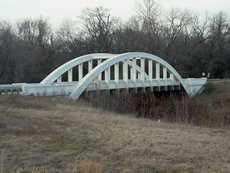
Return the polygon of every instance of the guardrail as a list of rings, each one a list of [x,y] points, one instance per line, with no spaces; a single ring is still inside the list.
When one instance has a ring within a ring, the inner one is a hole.
[[[0,95],[23,95],[46,96],[69,96],[76,87],[78,84],[78,82],[62,82],[64,83],[49,84],[33,83],[35,84],[17,83],[6,85],[0,85]],[[129,88],[133,89],[140,88],[151,88],[151,90],[161,91],[165,91],[172,90],[174,91],[177,86],[179,87],[181,86],[179,81],[174,80],[170,79],[163,79],[161,80],[148,80],[144,81],[138,80],[132,81],[134,80],[122,81],[124,80],[116,81],[101,81],[98,83],[91,83],[86,90],[86,91],[109,90],[122,89]],[[194,96],[202,92],[206,83],[207,83],[207,78],[189,78],[187,79],[182,79],[189,89],[191,96]]]
[[[157,91],[161,90],[166,90],[171,89],[167,87],[171,87],[173,91],[174,90],[176,89],[176,86],[180,87],[180,83],[178,81],[174,81],[174,80],[169,79],[167,80],[150,80],[144,81],[138,80],[134,81],[130,80],[126,81],[121,80],[119,81],[113,81],[105,82],[107,81],[94,82],[90,84],[86,90],[87,91],[109,90],[122,89],[131,88],[129,89],[140,88],[152,88],[154,91],[154,86]],[[50,84],[24,84],[22,88],[22,95],[44,96],[69,96],[76,87],[78,84],[78,82],[62,82],[64,83]],[[164,87],[164,89],[159,88]]]
[[[20,84],[11,84],[9,85],[0,85],[0,95],[16,95],[20,94],[21,91],[22,93],[22,85]]]

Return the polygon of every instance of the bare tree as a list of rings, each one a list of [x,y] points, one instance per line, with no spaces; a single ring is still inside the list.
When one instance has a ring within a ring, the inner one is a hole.
[[[82,17],[83,21],[83,31],[85,31],[86,36],[89,37],[92,44],[91,48],[98,52],[103,52],[107,51],[107,52],[111,51],[111,50],[113,31],[115,24],[117,23],[115,18],[111,17],[111,16],[108,10],[103,8],[104,7],[97,7],[94,9],[86,9],[83,13]]]
[[[81,18],[83,24],[79,29],[74,26],[79,26],[81,22],[65,22],[56,30],[54,34],[50,24],[46,19],[26,19],[14,25],[0,20],[0,83],[23,82],[39,82],[50,72],[60,65],[67,61],[80,55],[96,52],[106,52],[121,53],[131,51],[144,51],[156,54],[170,61],[183,74],[198,76],[204,71],[210,72],[213,77],[221,78],[230,76],[230,53],[229,49],[230,45],[230,30],[229,19],[224,13],[220,13],[211,17],[201,18],[186,10],[173,9],[167,14],[166,18],[161,13],[160,8],[155,0],[142,0],[138,5],[137,14],[131,17],[129,21],[125,23],[121,23],[118,19],[111,16],[109,10],[99,7],[83,11]]]
[[[85,37],[87,38],[84,37],[84,32],[82,35],[82,32],[75,22],[71,21],[64,21],[56,33],[56,37],[55,44],[58,49],[58,53],[63,55],[61,56],[64,58],[60,59],[62,63],[69,59],[74,58],[77,56],[81,55],[89,53],[88,52],[88,50],[86,40],[89,38]],[[68,58],[68,59],[66,58],[67,56]]]
[[[166,55],[169,56],[167,57],[172,56],[172,48],[176,40],[181,34],[184,35],[188,35],[191,25],[193,21],[193,17],[191,13],[188,10],[182,11],[178,9],[173,9],[169,12],[169,16],[167,18],[165,27],[164,32],[166,40]]]
[[[195,17],[194,15],[192,26],[192,33],[193,37],[196,37],[196,40],[197,38],[199,43],[203,43],[203,42],[207,41],[208,33],[208,15],[206,14],[204,18],[200,18],[200,17],[196,15]]]
[[[18,32],[19,37],[23,40],[28,42],[32,45],[35,45],[36,41],[37,32],[36,23],[32,20],[27,19],[17,24]]]
[[[35,20],[27,19],[19,23],[18,23],[17,27],[18,29],[18,33],[19,37],[25,41],[29,42],[32,46],[38,46],[43,47],[50,42],[51,30],[51,28],[48,23],[47,20],[40,18],[42,19]]]
[[[75,47],[78,45],[75,45],[75,41],[77,38],[78,37],[77,30],[74,23],[70,21],[64,21],[58,30],[56,34],[57,38],[57,43],[59,47],[59,52],[66,53],[71,53],[74,46]]]
[[[138,18],[139,18],[141,22],[142,30],[146,35],[145,42],[146,43],[145,45],[146,49],[152,51],[152,52],[159,48],[160,26],[160,12],[159,5],[154,1],[156,0],[142,0],[141,3],[138,4],[137,12]]]
[[[222,12],[219,13],[211,18],[210,20],[209,35],[209,42],[207,42],[209,47],[208,52],[209,50],[209,71],[211,71],[213,75],[218,77],[225,76],[226,71],[228,68],[226,63],[227,59],[226,52],[228,51],[225,45],[226,45],[225,37],[228,32],[229,26],[229,25],[226,14],[225,14]]]
[[[47,20],[41,18],[41,20],[40,18],[37,22],[36,20],[38,33],[37,40],[39,46],[44,48],[47,44],[50,44],[50,41],[52,33],[51,28],[48,22],[47,21]]]
[[[144,31],[151,33],[151,32],[155,31],[158,20],[158,18],[160,15],[159,5],[154,1],[156,0],[142,0],[142,2],[138,4],[138,8],[137,13],[139,17],[142,21],[142,26]]]
[[[176,9],[172,9],[170,12],[168,17],[167,18],[167,27],[165,31],[165,33],[167,37],[168,41],[168,45],[169,45],[175,41],[180,33],[188,29],[187,27],[193,22],[193,18],[190,12],[186,10],[184,11],[183,11]]]
[[[12,31],[12,27],[9,23],[5,22],[1,22],[0,25],[0,79],[1,83],[3,83],[7,81],[11,81],[13,80],[13,76],[12,71],[13,66],[11,54],[12,44],[13,38]]]

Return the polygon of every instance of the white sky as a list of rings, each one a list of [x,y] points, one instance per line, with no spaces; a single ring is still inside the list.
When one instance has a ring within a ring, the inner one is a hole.
[[[65,19],[71,19],[69,20],[77,19],[78,16],[80,16],[81,12],[84,8],[89,7],[102,6],[111,10],[111,14],[126,20],[132,15],[135,14],[136,7],[136,3],[141,1],[139,0],[0,0],[0,19],[7,19],[13,21],[20,19],[27,18],[37,18],[42,16],[47,18],[54,24],[58,24]],[[172,7],[190,9],[197,12],[201,14],[206,12],[211,13],[216,13],[220,11],[225,11],[230,17],[230,0],[156,0],[156,2],[162,5],[163,10],[166,9],[166,10]]]

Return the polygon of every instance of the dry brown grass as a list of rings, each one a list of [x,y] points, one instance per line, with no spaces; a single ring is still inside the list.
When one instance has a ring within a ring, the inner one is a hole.
[[[80,162],[78,166],[78,170],[77,173],[102,173],[103,171],[103,166],[101,164],[94,161],[87,160],[84,160],[80,161]]]
[[[147,118],[155,120],[160,120],[166,122],[183,123],[206,127],[217,127],[221,128],[226,127],[230,127],[230,80],[211,80],[208,84],[204,93],[192,99],[188,98],[186,94],[182,92],[167,92],[155,93],[149,92],[143,93],[139,92],[138,94],[124,92],[119,95],[113,94],[109,96],[107,95],[89,96],[86,98],[94,107],[98,108],[102,108],[105,110],[112,111],[120,113],[131,113],[139,117]]]
[[[229,129],[219,128],[208,128],[196,127],[189,125],[164,123],[164,122],[159,123],[148,119],[136,118],[130,114],[125,115],[104,111],[100,109],[96,109],[83,102],[73,102],[60,98],[9,97],[5,96],[0,96],[0,151],[4,151],[4,173],[15,172],[20,169],[30,172],[35,167],[40,168],[45,166],[47,173],[65,172],[72,173],[76,170],[82,169],[86,172],[99,172],[130,173],[136,172],[171,173],[226,173],[230,172],[230,133]]]
[[[48,173],[47,169],[44,167],[36,167],[32,169],[32,173]]]

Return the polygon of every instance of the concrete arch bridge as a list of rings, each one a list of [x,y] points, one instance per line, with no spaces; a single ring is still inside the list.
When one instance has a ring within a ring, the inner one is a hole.
[[[20,88],[20,93],[23,95],[46,96],[55,96],[60,95],[67,96],[72,99],[77,100],[86,91],[114,90],[125,89],[134,89],[141,88],[145,90],[147,88],[153,91],[155,90],[159,91],[164,90],[168,91],[178,89],[185,90],[188,96],[192,97],[202,92],[207,81],[207,78],[191,78],[185,79],[169,64],[161,58],[151,54],[140,52],[129,52],[131,53],[117,54],[112,54],[100,53],[85,55],[74,59],[66,63],[59,67],[51,73],[43,80],[37,84],[13,84],[14,88]],[[9,85],[5,86],[10,88]],[[1,92],[1,85],[0,90]]]

